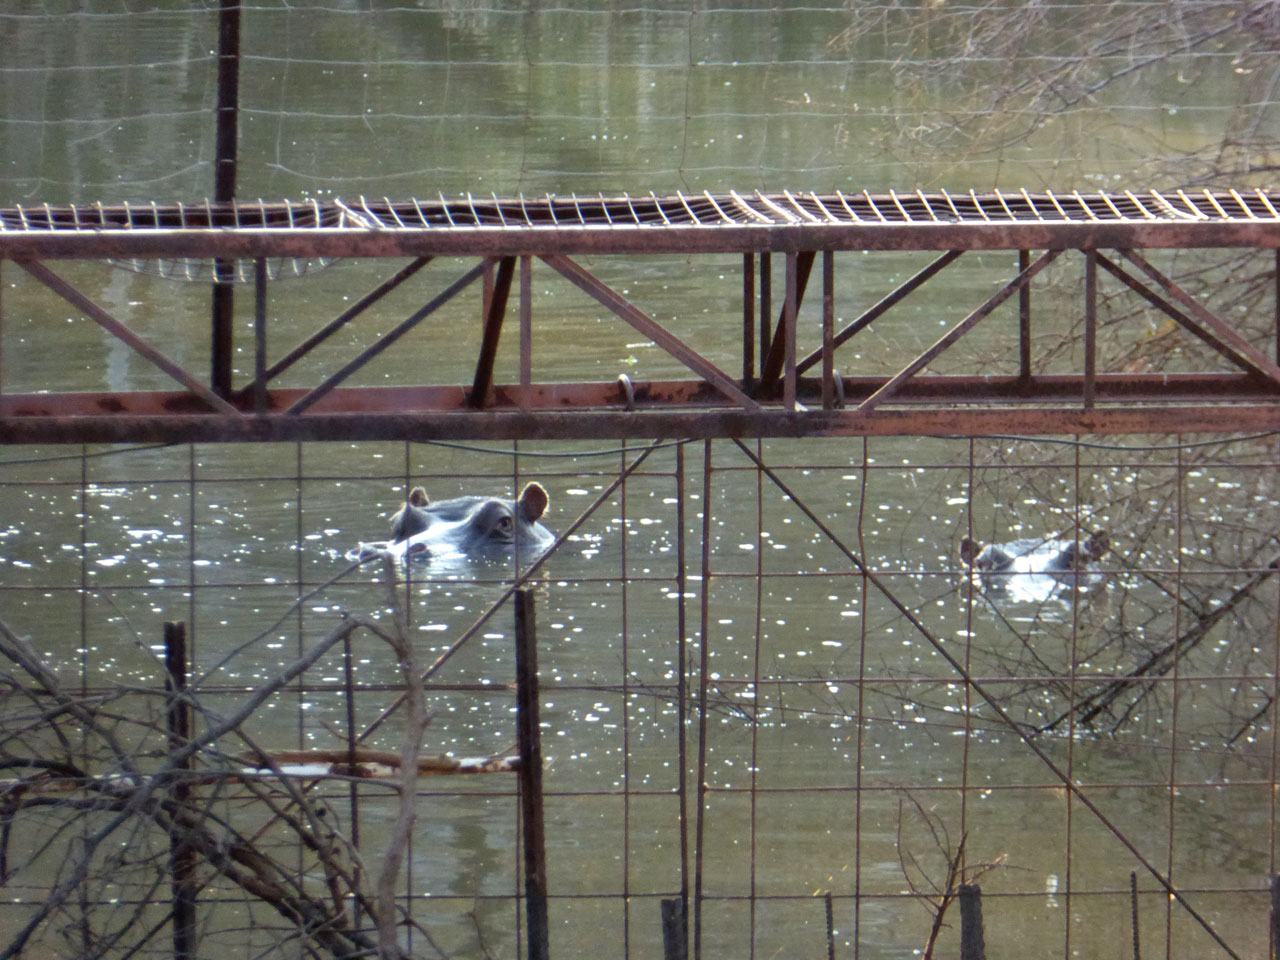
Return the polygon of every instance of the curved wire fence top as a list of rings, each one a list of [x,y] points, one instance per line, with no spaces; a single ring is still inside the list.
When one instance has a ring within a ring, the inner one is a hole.
[[[822,0],[802,5],[656,3],[630,4],[435,3],[367,8],[266,2],[241,5],[239,184],[243,196],[418,196],[432,192],[504,195],[609,191],[699,194],[732,185],[825,192],[957,185],[1050,187],[1059,192],[1124,182],[1268,184],[1268,151],[1274,148],[1276,93],[1270,62],[1274,32],[1266,4],[1139,0],[1026,6],[970,2],[853,4]],[[138,8],[100,0],[68,15],[42,8],[0,12],[8,54],[0,70],[6,92],[0,114],[0,204],[35,198],[65,201],[203,197],[213,184],[219,36],[217,4],[193,3]]]

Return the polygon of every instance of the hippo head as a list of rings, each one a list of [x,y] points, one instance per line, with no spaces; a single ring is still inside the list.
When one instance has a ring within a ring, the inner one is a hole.
[[[551,534],[538,521],[545,512],[549,499],[545,489],[536,482],[526,486],[517,500],[482,497],[465,497],[424,508],[430,522],[426,527],[407,539],[413,546],[426,545],[433,555],[450,552],[466,555],[478,554],[497,548],[510,548],[516,544],[534,546],[552,538]]]
[[[473,495],[432,502],[422,487],[414,487],[392,521],[392,540],[362,544],[350,556],[362,560],[384,554],[395,559],[468,558],[491,558],[514,549],[537,555],[554,542],[554,535],[539,522],[550,501],[544,488],[536,482],[527,485],[517,500]]]
[[[1089,591],[1102,583],[1102,577],[1092,573],[1082,577],[1081,572],[1087,565],[1104,557],[1110,547],[1109,535],[1104,531],[1097,531],[1083,541],[1053,538],[1016,540],[1005,543],[981,545],[967,536],[962,539],[960,546],[960,560],[988,593],[1008,599],[1040,603],[1070,594],[1072,590]]]

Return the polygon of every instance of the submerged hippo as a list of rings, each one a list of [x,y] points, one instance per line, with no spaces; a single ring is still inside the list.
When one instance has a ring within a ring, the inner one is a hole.
[[[1086,565],[1103,557],[1110,546],[1106,531],[1098,531],[1082,541],[1058,539],[1023,539],[1001,544],[981,545],[967,536],[961,540],[960,557],[965,566],[979,577],[984,588],[1012,599],[1043,602],[1061,594],[1075,584],[1082,590],[1096,585],[1100,581],[1095,573],[1081,578],[1079,573]]]
[[[399,560],[443,557],[491,559],[516,547],[524,554],[534,556],[546,550],[554,540],[554,534],[538,522],[548,506],[549,498],[544,488],[536,482],[527,485],[517,500],[471,495],[431,503],[423,487],[414,487],[400,510],[393,516],[391,540],[362,543],[350,556],[361,560],[383,555]]]

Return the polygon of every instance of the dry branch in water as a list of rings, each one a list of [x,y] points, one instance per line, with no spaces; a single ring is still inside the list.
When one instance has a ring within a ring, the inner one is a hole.
[[[10,778],[0,783],[0,884],[43,887],[47,891],[20,927],[0,937],[0,960],[18,956],[38,939],[53,946],[62,937],[76,937],[62,945],[83,957],[157,949],[153,941],[169,925],[156,923],[147,905],[165,901],[171,881],[170,840],[195,857],[194,889],[237,889],[250,930],[263,925],[259,903],[287,924],[284,938],[297,938],[307,955],[407,957],[398,940],[402,917],[395,900],[401,864],[413,828],[417,777],[423,774],[514,770],[513,759],[495,756],[471,761],[419,755],[429,717],[403,618],[396,604],[395,577],[388,576],[393,615],[388,621],[348,615],[323,639],[247,695],[231,715],[219,716],[202,704],[197,688],[183,694],[199,718],[197,733],[184,743],[172,743],[163,718],[170,699],[145,690],[84,697],[69,692],[29,643],[0,621],[0,653],[14,668],[0,671],[0,767]],[[401,751],[381,751],[363,747],[320,751],[269,751],[254,743],[242,728],[270,699],[298,679],[329,651],[358,632],[379,638],[393,648],[406,686],[407,723]],[[381,770],[396,778],[398,811],[394,828],[379,857],[373,889],[368,891],[355,847],[337,833],[336,814],[304,786],[316,773],[288,771],[288,764],[318,762],[354,783]],[[219,751],[218,741],[241,739],[248,749],[237,758]],[[263,829],[261,816],[245,813],[245,800],[255,801],[273,829]],[[137,905],[127,910],[101,907],[121,899],[124,890]],[[441,954],[426,930],[414,923],[416,935]],[[241,831],[226,810],[253,827]],[[314,877],[323,877],[323,890],[314,889]],[[377,938],[366,927],[373,917]]]

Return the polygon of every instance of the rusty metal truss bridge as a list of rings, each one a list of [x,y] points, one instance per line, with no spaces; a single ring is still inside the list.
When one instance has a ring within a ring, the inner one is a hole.
[[[1217,314],[1150,262],[1149,251],[1187,248],[1280,250],[1280,197],[1261,191],[1177,191],[1078,193],[754,193],[386,200],[53,206],[40,204],[0,208],[0,270],[20,269],[173,378],[175,390],[103,393],[8,391],[0,361],[0,441],[11,443],[348,439],[698,438],[751,436],[1056,434],[1280,430],[1280,278],[1266,308],[1267,342],[1242,337],[1237,318]],[[708,256],[741,255],[741,323],[726,328],[724,342],[740,344],[740,365],[716,364],[581,262],[586,257],[659,255]],[[571,382],[531,364],[538,314],[531,277],[534,266],[554,272],[691,371],[684,380]],[[66,279],[61,260],[109,260],[211,280],[211,369],[202,373],[183,367]],[[874,373],[850,359],[860,333],[969,252],[1017,251],[1006,282],[925,348],[907,347]],[[480,343],[470,382],[356,387],[351,376],[472,284],[483,290]],[[386,279],[288,350],[271,354],[267,304],[281,263],[348,257],[387,259]],[[1097,342],[1099,282],[1130,291],[1208,349],[1206,368],[1166,373],[1106,373]],[[1083,276],[1079,370],[1049,375],[1036,374],[1032,282],[1053,261],[1078,264]],[[935,250],[937,257],[838,328],[834,308],[835,272],[843,254]],[[333,337],[435,259],[463,258],[462,271],[428,294],[420,308],[352,355],[339,356]],[[1018,320],[1000,327],[1009,374],[933,374],[938,358],[1007,301]],[[239,279],[252,285],[254,325],[252,379],[233,384],[232,290]],[[519,382],[495,383],[495,360],[503,326],[519,327]],[[303,357],[323,358],[330,372],[306,387],[279,387],[276,379]],[[53,316],[32,334],[57,351],[59,328]],[[821,308],[800,313],[813,274]],[[771,280],[780,260],[781,290]]]

